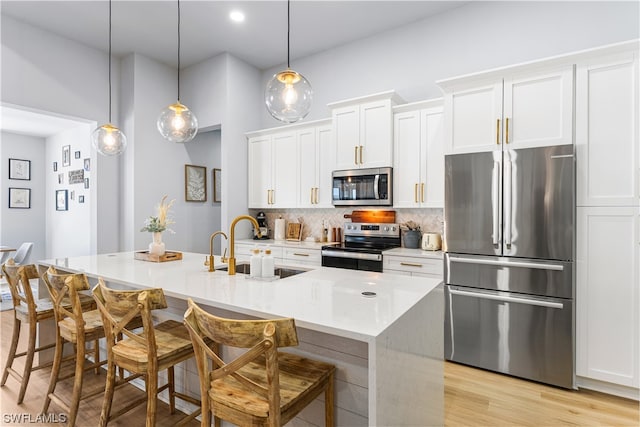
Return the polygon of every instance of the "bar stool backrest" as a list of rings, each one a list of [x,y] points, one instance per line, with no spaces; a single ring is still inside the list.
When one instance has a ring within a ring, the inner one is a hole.
[[[22,305],[26,307],[30,311],[34,312],[37,307],[30,284],[30,280],[39,278],[38,272],[36,266],[32,264],[28,265],[22,265],[14,264],[11,259],[2,266],[3,275],[7,278],[13,302],[14,309]]]
[[[83,312],[79,291],[89,290],[90,286],[86,275],[82,274],[76,274],[60,273],[51,265],[42,277],[49,292],[53,304],[56,321],[57,323],[68,317],[72,318],[76,323],[77,328],[80,329],[80,334],[84,326],[82,311]]]

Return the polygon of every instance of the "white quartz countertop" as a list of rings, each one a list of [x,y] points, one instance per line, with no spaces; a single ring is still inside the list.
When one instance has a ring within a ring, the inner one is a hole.
[[[103,255],[75,257],[38,261],[42,265],[54,265],[71,272],[83,272],[92,277],[102,277],[107,281],[137,288],[162,287],[167,296],[182,299],[192,298],[199,303],[261,318],[284,317],[294,317],[297,325],[305,328],[364,341],[368,341],[380,334],[439,284],[441,280],[370,272],[322,267],[294,276],[269,282],[249,279],[244,275],[229,276],[226,271],[209,272],[203,264],[205,254],[183,253],[183,260],[158,263],[135,260],[133,251]],[[376,292],[376,297],[364,297],[361,292]],[[216,269],[225,266],[216,255]]]
[[[411,257],[415,257],[435,259],[443,259],[443,251],[430,251],[419,249],[413,249],[401,247],[399,248],[390,249],[384,251],[383,254],[388,255],[394,255]]]
[[[265,240],[245,239],[236,239],[236,244],[240,243],[245,244],[252,244],[260,246],[266,246],[266,245],[282,247],[302,248],[315,249],[320,249],[324,246],[334,244],[338,244],[338,242],[325,242],[305,241],[307,240],[299,241],[276,240],[272,239]]]

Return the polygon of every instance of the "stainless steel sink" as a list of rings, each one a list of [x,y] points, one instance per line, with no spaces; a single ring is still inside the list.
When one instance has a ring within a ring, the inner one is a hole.
[[[275,275],[280,277],[281,279],[303,273],[310,270],[292,268],[288,267],[276,267],[274,270]],[[250,263],[237,263],[236,266],[236,274],[250,274]],[[223,271],[228,271],[228,267],[221,267],[216,270]]]

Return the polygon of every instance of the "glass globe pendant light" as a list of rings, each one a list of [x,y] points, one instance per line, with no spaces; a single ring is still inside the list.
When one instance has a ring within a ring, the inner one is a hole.
[[[287,69],[274,75],[268,83],[265,90],[265,103],[268,111],[276,119],[286,123],[292,123],[304,118],[309,112],[311,107],[313,91],[310,84],[304,76],[290,68],[290,0],[287,0]]]
[[[95,129],[92,133],[91,137],[94,148],[101,154],[107,156],[113,156],[118,155],[125,151],[127,145],[127,141],[126,137],[122,131],[111,123],[112,110],[111,65],[111,58],[112,54],[111,43],[111,30],[112,26],[111,21],[112,17],[111,6],[111,0],[109,2],[109,57],[108,62],[109,68],[108,72],[109,86],[109,123],[103,125]]]
[[[177,1],[178,11],[178,71],[178,93],[177,102],[168,106],[162,110],[157,120],[157,127],[161,135],[166,139],[172,142],[181,143],[185,143],[191,141],[196,135],[198,131],[198,122],[194,113],[187,107],[180,102],[180,0]]]

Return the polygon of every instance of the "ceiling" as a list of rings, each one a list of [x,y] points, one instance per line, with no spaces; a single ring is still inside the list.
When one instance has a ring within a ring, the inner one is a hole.
[[[286,63],[287,2],[283,1],[226,1],[182,0],[180,4],[181,12],[181,68],[195,64],[224,52],[228,52],[262,70]],[[291,61],[310,55],[402,26],[469,3],[458,1],[392,1],[376,0],[322,1],[296,0],[291,2]],[[168,65],[177,66],[177,0],[114,0],[112,4],[112,48],[115,55],[120,56],[136,52]],[[2,14],[106,52],[108,44],[108,1],[17,1],[1,0],[0,8]],[[231,10],[240,10],[247,16],[243,23],[232,22],[229,18]]]

